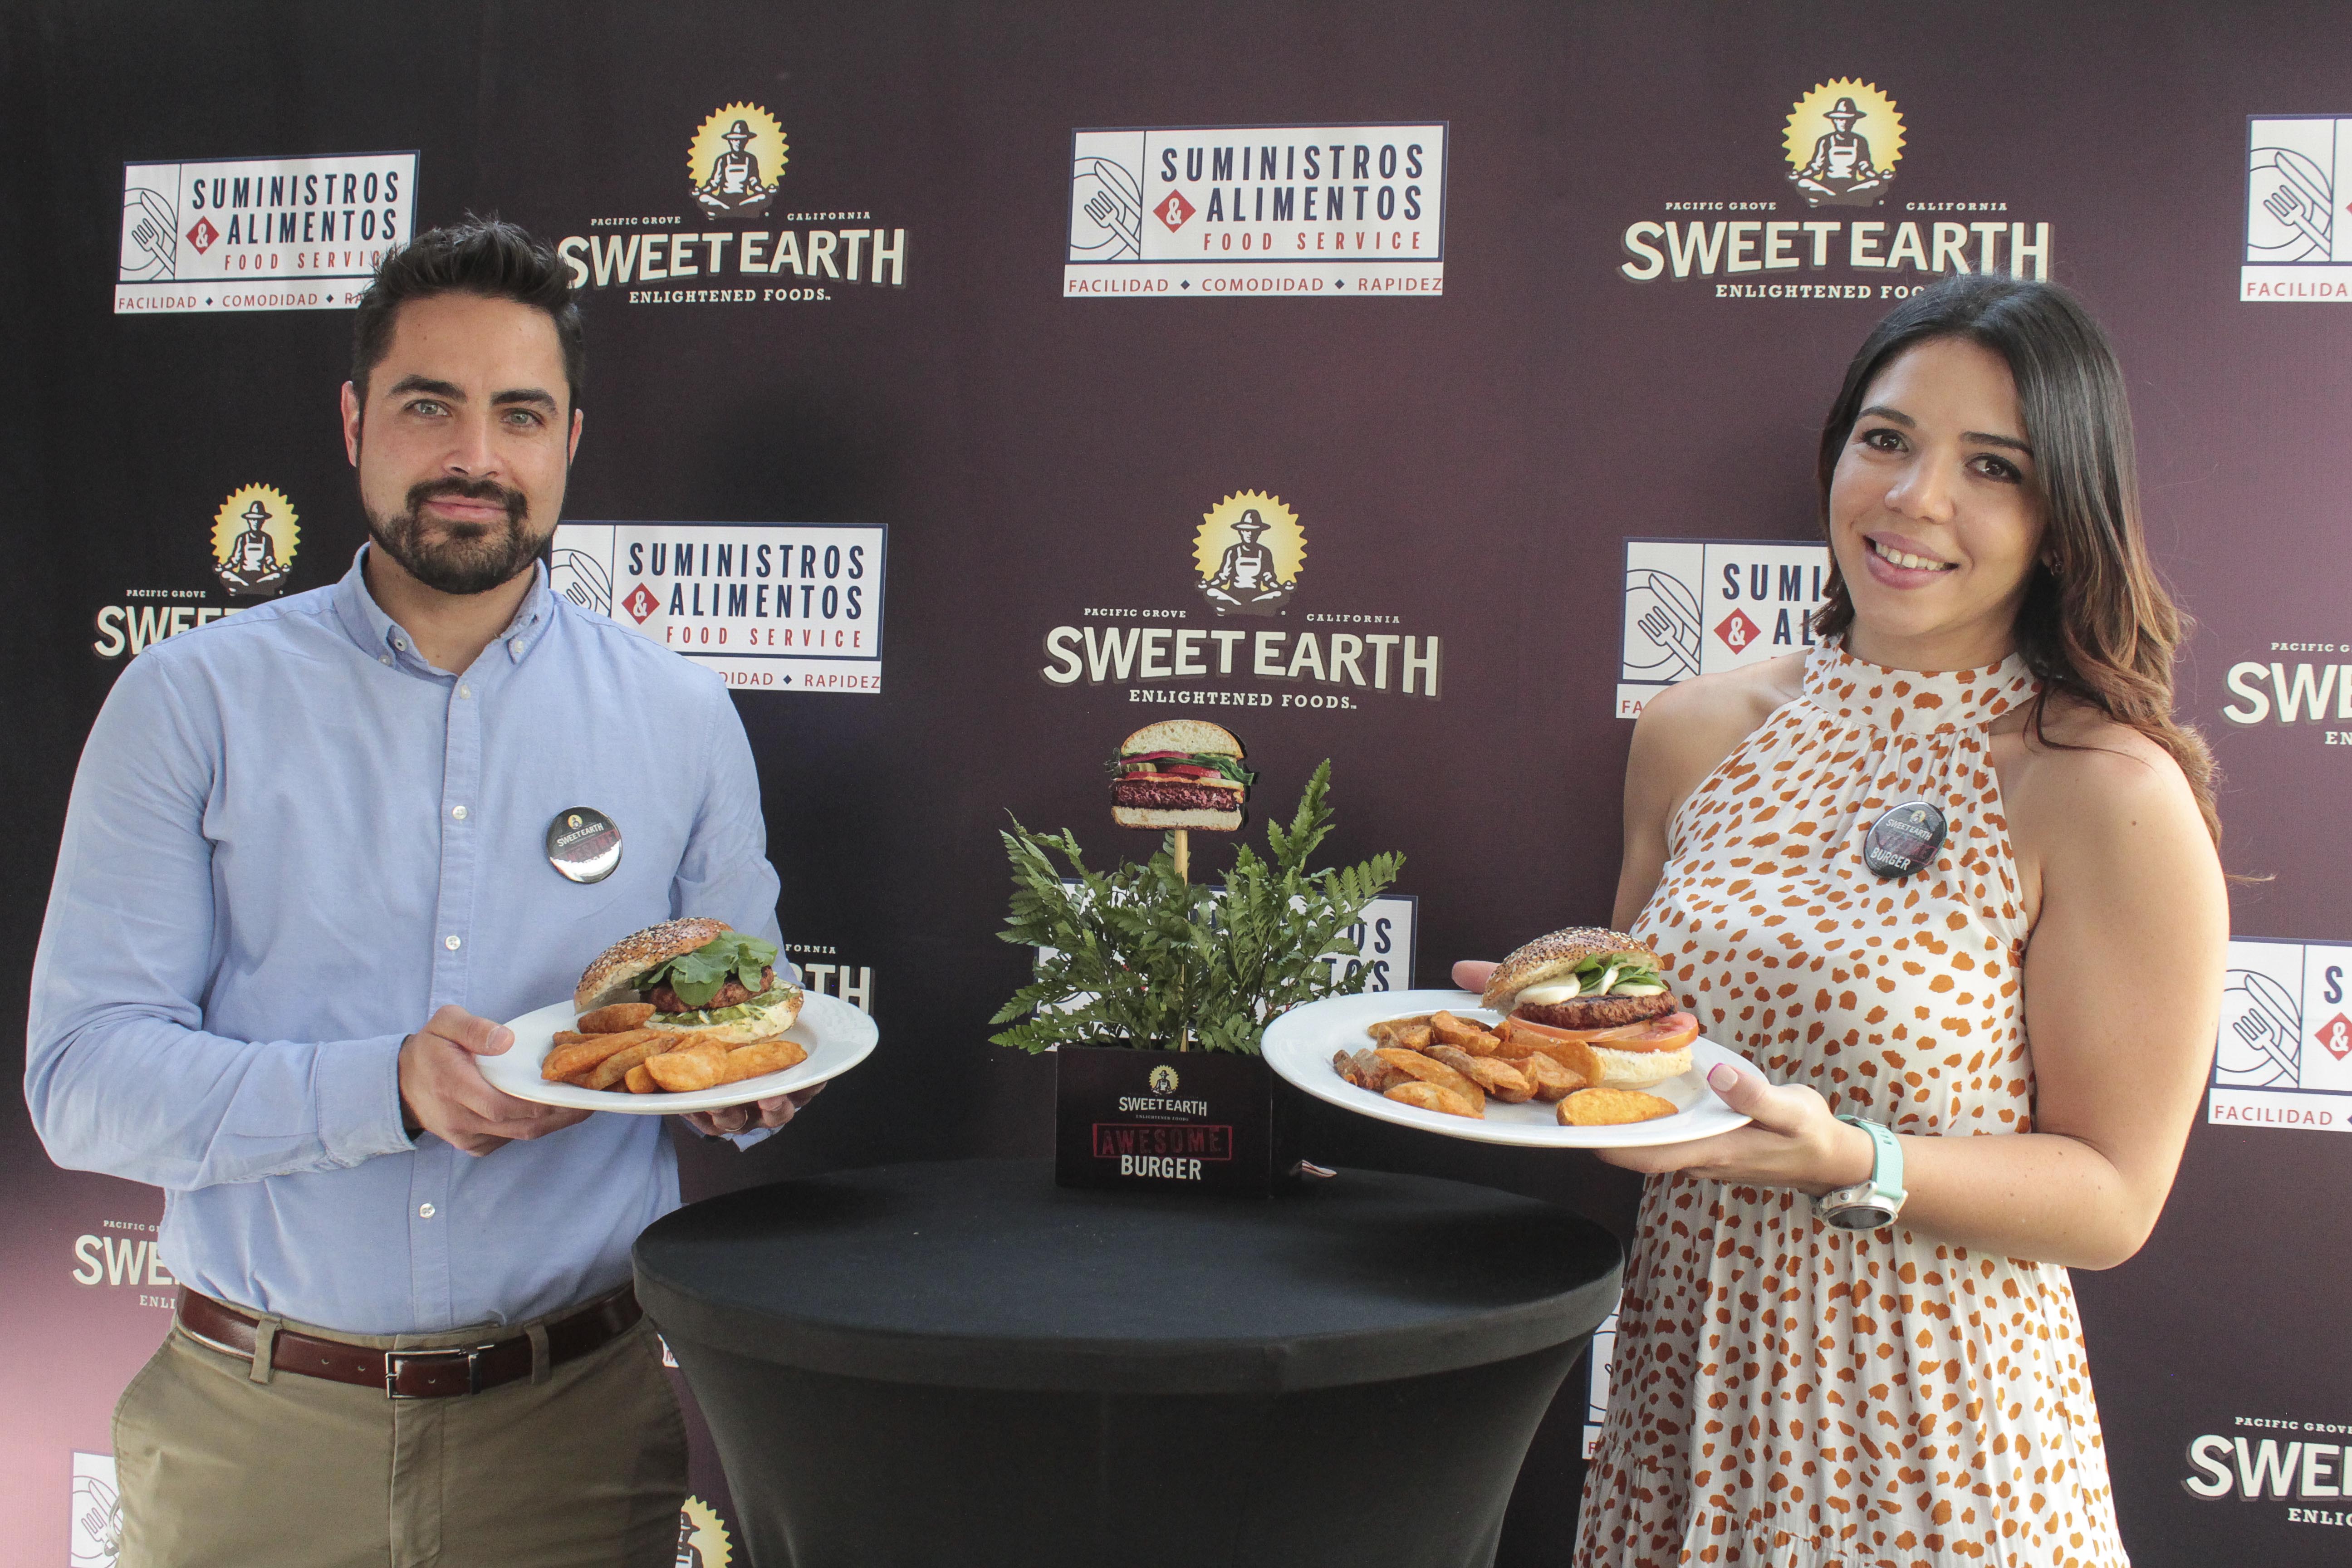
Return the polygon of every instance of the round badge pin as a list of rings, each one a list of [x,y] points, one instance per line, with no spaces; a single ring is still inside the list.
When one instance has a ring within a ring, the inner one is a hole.
[[[1915,801],[1899,804],[1880,816],[1869,829],[1864,845],[1864,863],[1881,879],[1899,879],[1917,873],[1932,865],[1947,837],[1947,821],[1940,808],[1926,801]]]
[[[619,829],[605,814],[590,806],[575,806],[558,812],[550,824],[545,837],[549,861],[560,875],[576,883],[588,884],[604,880],[618,866],[622,857],[622,840]]]

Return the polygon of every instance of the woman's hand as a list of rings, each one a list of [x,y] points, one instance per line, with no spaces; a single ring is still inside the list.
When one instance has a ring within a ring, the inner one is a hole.
[[[1466,960],[1458,962],[1453,966],[1452,977],[1457,988],[1475,994],[1483,994],[1494,971],[1498,965],[1496,961]]]
[[[1751,1066],[1717,1064],[1707,1075],[1708,1086],[1728,1108],[1751,1119],[1749,1126],[1706,1139],[1662,1146],[1596,1150],[1603,1163],[1646,1173],[1685,1171],[1728,1184],[1793,1189],[1815,1195],[1868,1180],[1875,1159],[1872,1139],[1862,1130],[1837,1121],[1822,1095],[1808,1086],[1774,1086]]]

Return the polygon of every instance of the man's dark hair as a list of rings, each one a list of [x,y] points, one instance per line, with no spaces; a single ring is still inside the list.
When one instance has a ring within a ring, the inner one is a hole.
[[[583,322],[566,264],[519,226],[496,218],[468,216],[463,222],[421,233],[383,257],[356,309],[351,380],[364,407],[370,374],[387,354],[400,307],[412,300],[450,292],[513,300],[548,312],[555,327],[562,356],[571,407],[578,408],[585,365]]]

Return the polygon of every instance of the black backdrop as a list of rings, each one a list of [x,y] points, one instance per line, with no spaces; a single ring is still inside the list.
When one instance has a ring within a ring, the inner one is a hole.
[[[1403,849],[1422,981],[1551,926],[1605,918],[1615,872],[1624,539],[1807,539],[1812,436],[1844,359],[1908,273],[1825,268],[1629,280],[1628,226],[1738,216],[1672,203],[1778,202],[1763,217],[1905,220],[1914,201],[2052,228],[2052,274],[2083,292],[2116,337],[2132,382],[2156,552],[2201,626],[2181,671],[2181,706],[2221,752],[2230,867],[2273,877],[2235,895],[2246,951],[2321,973],[2349,927],[2336,707],[2291,725],[2242,693],[2342,649],[2351,314],[2319,303],[2243,301],[2252,116],[2352,114],[2352,49],[2336,6],[1990,5],[1950,16],[1806,5],[37,5],[10,0],[0,110],[10,169],[0,217],[15,590],[4,627],[15,693],[5,934],[31,952],[79,743],[123,660],[93,652],[99,613],[161,590],[225,605],[210,570],[213,513],[239,486],[275,485],[301,514],[293,589],[331,583],[362,537],[334,424],[350,318],[335,310],[115,314],[124,163],[416,150],[419,223],[495,210],[553,238],[615,234],[596,219],[668,216],[671,228],[786,226],[787,207],[906,231],[904,285],[828,283],[824,300],[633,303],[622,286],[591,290],[588,426],[567,509],[572,518],[887,525],[888,643],[880,694],[744,692],[791,942],[870,976],[884,1048],[796,1127],[747,1157],[684,1151],[695,1191],[886,1160],[1043,1152],[1050,1075],[982,1040],[1025,960],[998,942],[1003,813],[1074,828],[1100,855],[1144,849],[1106,820],[1098,760],[1131,727],[1182,710],[1133,701],[1140,683],[1045,681],[1047,634],[1149,609],[1213,625],[1192,581],[1192,531],[1226,495],[1258,489],[1297,510],[1309,552],[1287,633],[1323,612],[1444,643],[1435,699],[1239,676],[1194,685],[1265,695],[1338,690],[1353,708],[1222,710],[1276,801],[1332,756],[1343,856]],[[2190,1445],[2303,1441],[2352,1421],[2340,1290],[2347,1144],[2274,1123],[2200,1126],[2158,1236],[2127,1267],[2077,1278],[2126,1542],[2143,1563],[2333,1560],[2325,1489],[2200,1496]],[[1448,124],[1444,293],[1382,299],[1065,298],[1072,132],[1116,126],[1359,126],[1402,120]],[[169,1285],[124,1263],[161,1194],[49,1166],[18,1108],[0,1112],[0,1175],[11,1198],[0,1299],[0,1529],[12,1562],[57,1562],[113,1398],[164,1328]],[[1873,213],[1792,201],[1780,140],[1792,102],[1842,77],[1882,90],[1906,120],[1895,194]],[[1318,1157],[1457,1174],[1556,1199],[1626,1228],[1635,1189],[1604,1168],[1318,1121]],[[691,216],[685,152],[707,115],[762,105],[792,144],[775,214],[714,226]],[[1574,1379],[1523,1474],[1505,1561],[1564,1562],[1581,1468]],[[1853,288],[1863,299],[1727,295],[1757,281]],[[2310,1048],[2291,1114],[2333,1110]],[[24,959],[6,972],[6,1016],[22,1016]],[[705,1450],[697,1489],[725,1507]]]

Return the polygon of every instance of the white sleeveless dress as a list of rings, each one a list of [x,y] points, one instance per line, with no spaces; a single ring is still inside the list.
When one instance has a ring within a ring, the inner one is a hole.
[[[1673,1175],[1648,1182],[1617,1331],[1609,1415],[1586,1480],[1575,1563],[1581,1568],[1654,1568],[1690,1563],[1802,1568],[2116,1568],[2127,1563],[2116,1526],[2104,1450],[2067,1270],[1918,1239],[1900,1226],[1858,1235],[1823,1226],[1805,1195]],[[2035,1088],[2020,995],[2027,927],[1984,727],[2035,690],[2021,660],[1957,674],[1885,670],[1831,647],[1809,656],[1802,696],[1780,709],[1702,783],[1669,824],[1668,864],[1637,928],[1669,962],[1675,988],[1712,1038],[1742,1053],[1775,1082],[1811,1084],[1832,1104],[1914,1135],[1982,1136],[2031,1131]],[[1863,839],[1882,811],[1917,797],[1941,807],[1950,832],[1934,867],[1903,881],[1883,882],[1864,865]]]

